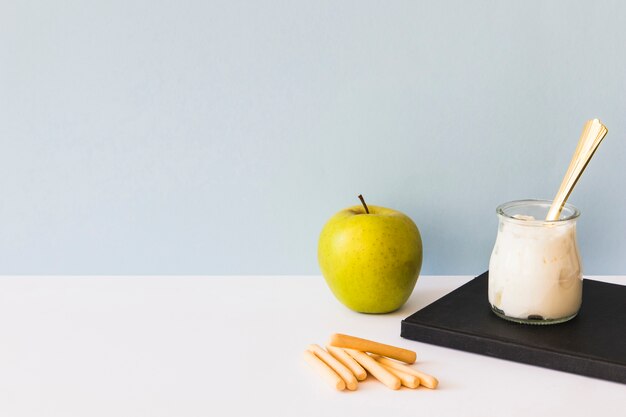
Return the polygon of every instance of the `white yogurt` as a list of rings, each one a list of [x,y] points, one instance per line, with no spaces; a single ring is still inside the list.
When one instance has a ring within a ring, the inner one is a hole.
[[[535,221],[532,216],[514,215],[514,219],[501,215],[498,233],[489,266],[489,302],[505,316],[524,320],[531,319],[557,320],[571,317],[578,312],[582,299],[582,268],[576,240],[575,220],[550,224],[540,221]]]

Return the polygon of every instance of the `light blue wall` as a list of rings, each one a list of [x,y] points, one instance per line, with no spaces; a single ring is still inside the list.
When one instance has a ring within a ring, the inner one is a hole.
[[[569,200],[582,210],[578,233],[587,274],[626,274],[626,169],[626,3],[601,1],[310,1],[0,1],[0,274],[317,274],[316,242],[324,221],[340,208],[358,203],[356,195],[362,192],[370,203],[401,209],[413,218],[422,231],[425,248],[423,274],[474,274],[486,269],[496,230],[495,205],[511,199],[554,196],[586,118],[600,117],[610,132]]]

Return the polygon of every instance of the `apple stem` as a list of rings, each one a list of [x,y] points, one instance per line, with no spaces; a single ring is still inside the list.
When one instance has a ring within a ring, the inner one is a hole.
[[[361,194],[357,196],[360,200],[365,210],[366,214],[368,214],[370,213],[368,207],[365,202],[363,196]]]

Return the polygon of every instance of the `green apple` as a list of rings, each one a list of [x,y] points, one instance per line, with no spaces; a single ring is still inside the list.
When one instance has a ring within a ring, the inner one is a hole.
[[[336,298],[350,309],[364,313],[387,313],[398,309],[407,301],[413,290],[420,272],[422,261],[422,243],[420,233],[414,222],[407,216],[399,211],[377,206],[367,206],[361,195],[362,206],[349,207],[335,214],[326,224],[321,233],[318,246],[318,259],[323,276]]]

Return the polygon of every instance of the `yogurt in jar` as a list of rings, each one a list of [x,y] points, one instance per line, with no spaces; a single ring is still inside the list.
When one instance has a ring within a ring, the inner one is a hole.
[[[576,239],[576,221],[579,211],[569,204],[564,209],[561,219],[554,221],[535,220],[534,213],[538,219],[544,219],[551,201],[533,200],[525,200],[503,204],[498,208],[499,224],[498,233],[489,264],[489,301],[494,311],[504,318],[527,323],[548,323],[565,321],[575,316],[580,308],[582,299],[582,267]]]

